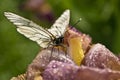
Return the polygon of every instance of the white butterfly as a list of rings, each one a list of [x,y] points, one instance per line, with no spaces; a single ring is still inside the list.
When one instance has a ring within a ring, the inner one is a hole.
[[[68,10],[66,10],[55,22],[51,27],[50,29],[45,29],[31,21],[15,14],[10,12],[6,12],[4,13],[7,18],[17,26],[17,31],[22,34],[28,38],[33,41],[36,41],[41,47],[45,48],[49,46],[50,45],[58,45],[62,42],[64,34],[66,30],[66,29],[69,25],[70,15],[70,11]]]

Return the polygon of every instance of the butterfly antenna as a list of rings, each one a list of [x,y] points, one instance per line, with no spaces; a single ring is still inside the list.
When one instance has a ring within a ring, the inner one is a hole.
[[[73,26],[76,26],[82,19],[83,18],[79,18],[76,22],[76,23],[73,24]]]

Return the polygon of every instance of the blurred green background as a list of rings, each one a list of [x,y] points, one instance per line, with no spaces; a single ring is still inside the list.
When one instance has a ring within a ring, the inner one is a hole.
[[[31,41],[22,35],[17,32],[15,26],[7,20],[5,16],[4,17],[4,12],[7,11],[13,12],[17,14],[25,17],[32,20],[37,23],[42,25],[46,27],[50,27],[53,23],[56,18],[60,16],[62,12],[66,9],[70,9],[71,11],[71,18],[70,25],[73,25],[81,16],[82,20],[79,24],[78,23],[75,27],[81,31],[91,36],[93,40],[93,43],[98,43],[98,42],[103,44],[113,52],[117,55],[120,51],[120,19],[120,0],[72,0],[45,0],[1,0],[0,5],[0,80],[9,80],[11,77],[16,76],[19,74],[24,73],[27,67],[31,62],[40,50],[39,46],[34,42]]]

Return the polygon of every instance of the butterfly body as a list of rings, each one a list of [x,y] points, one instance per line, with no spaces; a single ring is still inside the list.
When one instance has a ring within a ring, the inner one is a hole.
[[[58,46],[63,43],[63,41],[64,37],[60,36],[62,37],[56,38],[53,40],[53,44],[56,46]]]

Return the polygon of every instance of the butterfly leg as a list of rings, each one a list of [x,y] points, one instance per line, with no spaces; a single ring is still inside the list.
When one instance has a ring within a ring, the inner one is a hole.
[[[52,48],[51,51],[50,58],[49,59],[49,63],[52,59],[52,55],[54,48],[55,47],[50,47]]]

